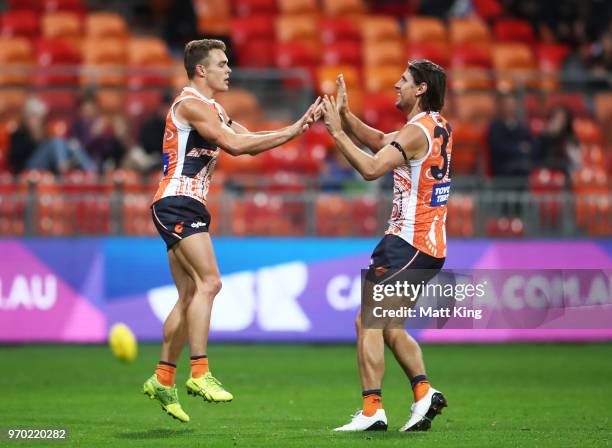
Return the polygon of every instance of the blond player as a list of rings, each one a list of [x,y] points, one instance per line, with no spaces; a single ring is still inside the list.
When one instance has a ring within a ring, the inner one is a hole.
[[[178,291],[178,300],[164,324],[161,357],[155,372],[143,385],[144,393],[151,398],[159,400],[164,411],[182,422],[189,422],[189,416],[181,409],[174,380],[177,361],[187,340],[191,356],[191,375],[186,384],[188,393],[212,402],[228,402],[234,398],[209,371],[208,337],[213,301],[221,288],[220,276],[209,232],[211,217],[206,207],[207,196],[218,155],[223,150],[235,156],[247,154],[253,155],[276,147],[305,132],[312,121],[312,114],[319,100],[295,123],[281,130],[253,133],[229,118],[214,98],[217,93],[228,90],[231,70],[225,52],[225,44],[218,40],[204,39],[190,42],[185,46],[184,65],[190,82],[173,102],[167,114],[163,144],[164,173],[151,207],[153,221],[161,237],[166,243],[170,269]]]
[[[385,282],[398,274],[417,283],[429,281],[443,266],[446,255],[446,237],[445,233],[446,207],[450,185],[449,169],[452,150],[452,131],[450,125],[440,114],[444,102],[446,75],[442,68],[427,60],[411,61],[395,87],[397,94],[396,107],[406,115],[406,123],[399,131],[387,134],[366,125],[350,112],[343,76],[337,78],[337,99],[325,97],[321,106],[326,126],[337,146],[354,168],[367,180],[374,180],[392,171],[394,180],[393,209],[386,234],[374,250],[367,278]],[[400,431],[417,431],[428,430],[434,417],[447,405],[445,397],[428,383],[420,346],[403,328],[367,329],[362,324],[362,318],[356,319],[358,362],[362,386],[363,407],[348,424],[335,429],[341,431],[387,430],[387,418],[382,405],[382,383],[384,372],[384,343],[388,346],[410,380],[414,398],[410,417]],[[370,155],[355,146],[349,135],[369,148],[375,155]]]

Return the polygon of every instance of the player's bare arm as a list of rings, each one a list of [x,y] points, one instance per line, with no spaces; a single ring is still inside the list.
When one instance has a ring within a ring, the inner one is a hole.
[[[344,79],[341,73],[336,80],[336,105],[341,118],[344,131],[356,138],[356,139],[375,153],[380,150],[394,139],[396,132],[387,134],[366,124],[350,111],[347,91]]]
[[[313,119],[313,112],[320,102],[320,97],[308,109],[302,117],[290,126],[283,129],[265,134],[244,133],[240,134],[221,122],[216,114],[212,109],[203,107],[197,100],[186,100],[179,104],[176,110],[176,115],[179,121],[187,123],[195,128],[201,136],[212,142],[227,152],[233,155],[256,154],[279,146],[307,131]]]
[[[325,123],[329,133],[334,139],[336,144],[350,163],[362,176],[366,180],[375,180],[412,159],[419,159],[425,155],[428,147],[428,142],[422,131],[415,126],[407,125],[394,135],[394,139],[373,155],[368,154],[355,146],[343,129],[341,117],[335,100],[326,96],[323,100],[322,107]]]

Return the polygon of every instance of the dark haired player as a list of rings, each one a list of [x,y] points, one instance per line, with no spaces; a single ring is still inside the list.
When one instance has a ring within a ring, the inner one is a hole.
[[[382,277],[388,271],[388,280],[399,273],[408,274],[415,281],[429,281],[443,266],[446,255],[446,206],[450,184],[449,168],[452,150],[452,133],[450,125],[439,113],[444,103],[446,75],[442,68],[427,60],[411,61],[395,87],[397,94],[396,106],[406,115],[407,122],[399,131],[387,134],[366,125],[350,112],[343,77],[339,76],[337,82],[337,99],[325,97],[321,106],[326,126],[338,147],[354,168],[367,180],[377,179],[392,170],[394,178],[394,192],[393,209],[386,234],[374,250],[367,278]],[[387,430],[387,418],[382,405],[382,383],[384,372],[384,343],[388,346],[410,380],[414,397],[411,415],[400,431],[413,431],[428,430],[434,417],[447,405],[445,397],[429,384],[420,347],[404,328],[369,329],[362,326],[362,320],[359,315],[356,321],[358,362],[362,386],[363,407],[349,423],[335,430],[344,431]],[[347,133],[369,148],[375,155],[370,155],[355,146]]]

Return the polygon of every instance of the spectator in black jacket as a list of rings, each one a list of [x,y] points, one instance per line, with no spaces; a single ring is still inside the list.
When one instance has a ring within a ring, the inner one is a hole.
[[[522,177],[527,176],[533,165],[535,154],[534,140],[529,130],[520,120],[517,99],[512,95],[504,95],[499,98],[498,107],[498,117],[491,122],[487,134],[487,138],[490,154],[491,167],[493,176],[507,176]]]

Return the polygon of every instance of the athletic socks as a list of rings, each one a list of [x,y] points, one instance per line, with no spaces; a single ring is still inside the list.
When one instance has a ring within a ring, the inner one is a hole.
[[[374,390],[367,390],[362,392],[363,402],[363,407],[362,412],[364,416],[369,417],[373,416],[377,410],[382,408],[382,393],[381,389],[376,389]]]
[[[209,370],[208,365],[208,359],[207,355],[199,355],[197,356],[191,356],[191,362],[190,360],[192,377],[197,378],[204,376]]]
[[[430,386],[429,382],[426,375],[418,375],[411,379],[411,384],[413,392],[415,403],[421,399],[428,393]]]
[[[174,385],[174,382],[176,370],[176,365],[168,362],[163,361],[159,361],[155,371],[156,377],[160,384],[170,387]]]

